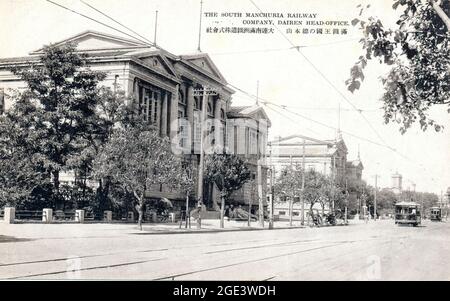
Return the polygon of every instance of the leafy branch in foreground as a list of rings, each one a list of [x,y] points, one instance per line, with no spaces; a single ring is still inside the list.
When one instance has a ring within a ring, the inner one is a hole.
[[[400,132],[405,133],[411,125],[418,121],[422,130],[426,130],[431,125],[437,132],[443,128],[428,116],[429,109],[437,105],[447,105],[450,114],[450,58],[449,39],[450,21],[449,17],[450,9],[450,1],[420,0],[395,0],[392,5],[393,10],[402,9],[395,28],[386,28],[380,19],[372,16],[365,18],[361,17],[370,6],[364,7],[360,6],[360,16],[352,21],[352,26],[359,26],[364,36],[360,41],[364,51],[350,71],[350,78],[346,81],[347,89],[353,93],[360,88],[365,78],[364,71],[369,61],[376,59],[381,63],[391,67],[387,75],[381,78],[384,90],[381,100],[383,104],[385,123],[396,122],[400,124]]]

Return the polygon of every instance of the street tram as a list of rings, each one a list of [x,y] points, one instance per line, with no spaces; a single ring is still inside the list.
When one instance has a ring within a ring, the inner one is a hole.
[[[395,204],[395,224],[409,224],[415,226],[417,226],[421,224],[420,204],[413,202],[400,202]]]
[[[430,220],[433,221],[442,221],[442,209],[438,207],[433,207],[431,208],[430,209]]]

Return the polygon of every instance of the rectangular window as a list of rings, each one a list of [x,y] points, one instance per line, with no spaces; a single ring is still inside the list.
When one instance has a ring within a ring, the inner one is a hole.
[[[284,211],[279,211],[279,215],[286,215],[286,212]]]
[[[4,89],[2,88],[0,88],[0,115],[2,115],[5,111],[5,96]]]
[[[224,124],[221,124],[220,129],[220,140],[219,144],[221,147],[226,146],[227,142],[226,141],[226,128]]]
[[[184,120],[185,116],[184,110],[180,109],[180,107],[179,106],[178,115],[178,129],[179,145],[182,149],[183,148],[187,147],[187,127],[185,119]]]
[[[254,155],[258,154],[257,153],[257,132],[254,130],[249,130],[250,133],[249,146],[250,149],[249,154]]]
[[[193,118],[194,116],[194,150],[197,155],[200,151],[201,131],[201,124],[200,119],[201,115],[201,111],[195,110],[194,113]]]
[[[150,124],[156,124],[157,122],[159,105],[158,104],[159,99],[161,98],[159,93],[148,88],[140,87],[139,90],[139,105],[140,113],[143,117],[146,122]]]
[[[250,151],[250,145],[249,141],[250,139],[249,129],[247,126],[245,129],[245,155],[248,156]]]
[[[234,126],[234,140],[233,138],[234,144],[234,154],[237,155],[238,153],[238,127],[236,126]]]

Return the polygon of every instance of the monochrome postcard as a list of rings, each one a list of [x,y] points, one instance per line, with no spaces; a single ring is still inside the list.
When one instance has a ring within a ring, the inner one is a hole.
[[[184,281],[169,293],[175,296],[242,295],[275,296],[280,292],[269,282],[219,285],[212,290],[185,281],[307,281],[450,280],[450,228],[448,222],[450,189],[450,1],[446,0],[343,0],[126,0],[0,0],[0,255],[0,280],[119,280]]]

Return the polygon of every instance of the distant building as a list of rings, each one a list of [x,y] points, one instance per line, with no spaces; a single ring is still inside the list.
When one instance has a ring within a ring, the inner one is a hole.
[[[321,140],[297,134],[285,137],[278,137],[274,140],[269,142],[270,162],[276,175],[284,167],[293,164],[302,164],[304,156],[306,169],[312,169],[327,175],[335,175],[336,178],[341,178],[346,175],[347,159],[348,150],[343,139],[333,140]]]
[[[391,176],[392,183],[391,185],[391,189],[394,193],[399,194],[402,192],[402,175],[397,172]]]
[[[268,164],[270,164],[274,173],[274,179],[278,176],[279,172],[286,166],[298,164],[302,165],[304,158],[306,170],[315,170],[325,175],[333,175],[337,182],[344,183],[347,178],[361,182],[363,166],[359,154],[357,160],[351,161],[347,161],[347,156],[348,152],[346,144],[340,135],[334,140],[322,140],[297,134],[285,137],[278,137],[269,143],[269,155]],[[289,216],[288,202],[284,202],[278,198],[274,200],[274,214],[279,215],[281,219],[285,215]],[[299,218],[300,210],[300,204],[293,205],[293,214],[296,219]],[[322,210],[319,204],[315,204],[314,209]],[[309,206],[305,204],[305,215],[309,211]],[[328,212],[330,208],[324,207],[324,213]]]
[[[346,176],[348,180],[358,181],[362,181],[362,172],[364,168],[364,167],[360,158],[360,155],[358,151],[358,155],[357,159],[349,162],[347,162],[346,169]]]

